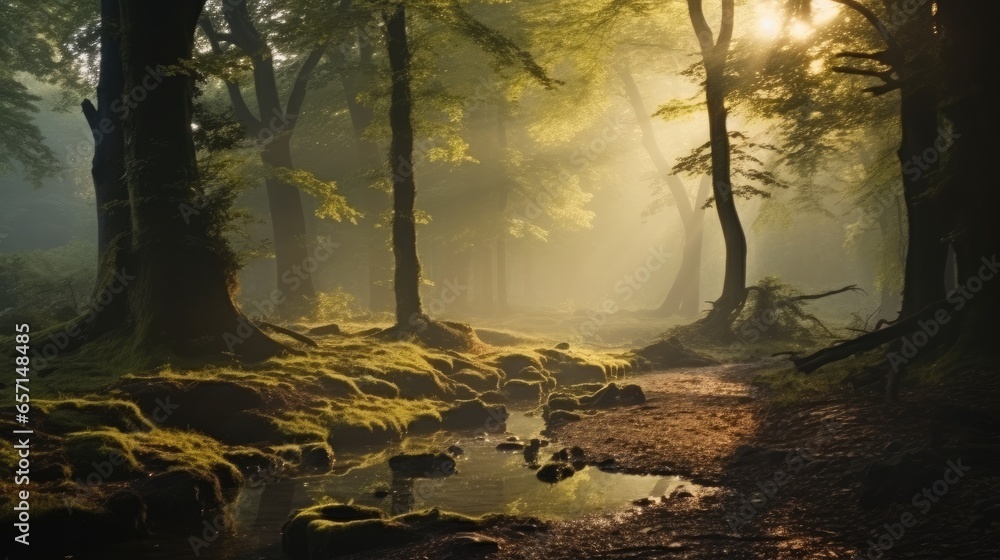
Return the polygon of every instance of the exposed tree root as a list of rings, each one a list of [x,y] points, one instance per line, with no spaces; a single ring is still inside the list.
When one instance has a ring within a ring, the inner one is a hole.
[[[471,326],[461,323],[446,321],[435,321],[424,315],[412,319],[408,324],[398,324],[373,335],[384,340],[392,340],[413,341],[428,347],[440,349],[467,352],[478,352],[486,349],[487,345],[480,340]]]
[[[304,335],[289,329],[264,321],[255,321],[258,327],[288,336],[313,348],[318,348],[319,344],[312,339]]]

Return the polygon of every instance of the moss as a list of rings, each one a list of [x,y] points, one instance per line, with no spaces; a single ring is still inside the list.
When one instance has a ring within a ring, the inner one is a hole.
[[[506,398],[512,401],[529,401],[537,404],[541,398],[544,391],[542,384],[537,381],[531,382],[518,379],[506,381],[503,388],[503,393]]]
[[[72,470],[72,477],[95,485],[106,481],[123,480],[135,477],[142,472],[142,467],[136,456],[136,445],[129,437],[114,430],[100,430],[67,434],[65,442],[65,455]]]
[[[502,380],[500,372],[496,370],[479,371],[469,368],[465,368],[448,376],[452,381],[466,385],[474,390],[481,392],[495,390],[499,389],[499,384]]]
[[[474,518],[435,509],[411,513],[389,518],[377,509],[354,505],[326,504],[311,507],[295,513],[282,529],[283,551],[293,559],[327,559],[334,556],[402,546],[418,540],[431,533],[451,533],[475,530],[482,527],[488,518]]]
[[[488,363],[502,370],[507,378],[515,378],[520,372],[526,368],[532,367],[538,370],[543,370],[543,365],[541,359],[536,353],[520,352],[518,353],[506,353],[497,355],[490,359]]]
[[[400,389],[394,383],[368,375],[363,375],[354,380],[357,386],[363,393],[373,396],[391,399],[400,397]]]
[[[35,401],[35,407],[42,413],[38,430],[56,434],[64,434],[104,427],[113,428],[123,432],[140,431],[150,431],[153,426],[143,415],[135,403],[116,399],[104,400],[69,399],[60,401],[46,400]]]

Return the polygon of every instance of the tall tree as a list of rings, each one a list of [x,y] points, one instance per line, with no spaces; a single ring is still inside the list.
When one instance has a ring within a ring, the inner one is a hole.
[[[692,204],[682,181],[675,174],[659,146],[652,125],[652,119],[629,67],[621,63],[616,69],[640,129],[643,146],[652,161],[661,180],[665,182],[675,203],[683,227],[684,237],[680,266],[665,298],[656,311],[661,316],[681,315],[690,317],[698,314],[700,307],[700,278],[704,224],[705,204],[711,180],[703,180]]]
[[[207,15],[201,19],[201,27],[216,55],[225,56],[233,48],[251,61],[256,105],[256,113],[245,101],[239,81],[232,77],[225,78],[226,88],[234,110],[249,138],[261,144],[261,160],[268,170],[265,179],[271,218],[276,262],[276,284],[286,293],[281,312],[292,315],[307,313],[309,300],[316,295],[311,275],[297,276],[296,289],[287,288],[287,273],[303,264],[308,256],[307,226],[300,191],[285,178],[293,167],[291,140],[306,97],[309,81],[327,48],[328,40],[320,39],[303,58],[286,100],[282,102],[273,49],[266,36],[258,28],[257,20],[245,0],[225,0],[222,4],[222,16],[227,28],[225,32],[217,31],[212,19]]]
[[[395,311],[397,326],[405,327],[416,323],[423,315],[419,292],[420,274],[420,265],[416,249],[416,226],[414,214],[416,188],[413,170],[413,124],[412,117],[413,105],[410,70],[411,56],[406,27],[406,11],[403,4],[396,4],[389,7],[384,13],[386,45],[391,75],[391,101],[389,116],[392,137],[389,152],[389,162],[392,178],[393,213],[392,218],[392,243],[395,260],[394,285],[396,300]]]
[[[714,303],[707,317],[702,320],[708,327],[729,330],[733,314],[741,308],[746,298],[746,269],[747,246],[745,234],[736,209],[731,180],[729,132],[727,128],[726,89],[726,62],[733,33],[734,11],[734,0],[722,0],[721,23],[717,40],[713,38],[713,33],[704,15],[701,0],[688,0],[689,15],[700,46],[705,74],[705,95],[708,109],[713,193],[725,243],[725,269],[722,294]]]

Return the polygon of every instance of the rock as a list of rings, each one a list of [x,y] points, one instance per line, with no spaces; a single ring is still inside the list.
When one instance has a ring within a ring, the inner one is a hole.
[[[555,483],[572,476],[576,472],[568,463],[561,462],[552,462],[543,466],[537,471],[536,476],[539,480],[549,483]]]
[[[233,416],[221,433],[217,434],[218,439],[225,443],[238,445],[276,441],[280,440],[280,431],[274,419],[257,411],[240,411]]]
[[[506,420],[509,416],[504,405],[488,405],[477,399],[465,401],[459,401],[450,409],[446,410],[441,413],[443,429],[457,429],[480,428],[492,433],[506,430]]]
[[[559,342],[555,347],[556,349],[563,350],[567,350],[570,348],[570,344],[567,342]]]
[[[520,443],[514,442],[502,442],[496,446],[496,451],[520,451],[524,449],[524,445]]]
[[[598,463],[598,469],[604,472],[615,473],[621,472],[622,468],[618,465],[616,460],[614,458],[610,458],[602,461]]]
[[[333,451],[325,442],[302,445],[301,467],[308,472],[313,472],[324,473],[330,470],[333,463]]]
[[[503,404],[507,402],[507,398],[500,392],[495,390],[491,390],[480,394],[479,399],[485,403],[492,404]]]
[[[398,398],[400,395],[400,390],[396,385],[388,381],[380,379],[370,375],[364,375],[354,379],[356,385],[360,391],[368,395],[386,398]]]
[[[607,377],[605,368],[598,364],[584,363],[571,363],[551,364],[549,369],[552,371],[552,377],[562,386],[583,384],[586,383],[603,383],[607,382]]]
[[[389,490],[383,489],[379,488],[381,489],[376,489],[373,493],[373,497],[377,498],[378,499],[383,499],[389,496],[390,492]]]
[[[457,533],[449,542],[452,546],[467,549],[470,553],[479,554],[484,554],[497,551],[501,548],[501,543],[497,540],[478,533]]]
[[[541,444],[539,439],[531,439],[528,446],[524,448],[523,455],[526,463],[531,464],[536,462]]]
[[[182,468],[156,474],[146,479],[138,490],[139,497],[146,504],[148,518],[153,528],[174,527],[187,528],[200,526],[205,519],[212,520],[216,514],[224,518],[225,501],[219,481],[214,475],[189,468]]]
[[[521,380],[531,382],[543,382],[547,381],[548,377],[542,370],[534,366],[529,366],[520,370],[516,375],[508,376],[508,380]]]
[[[518,440],[517,436],[510,436],[506,438],[506,441],[511,442],[517,442]]]
[[[651,367],[660,369],[682,367],[701,367],[719,364],[716,360],[701,355],[684,347],[676,337],[666,339],[632,352],[637,356],[649,362]]]
[[[460,456],[460,455],[464,454],[464,450],[460,447],[456,445],[450,445],[446,451],[454,457]]]
[[[638,506],[643,507],[647,507],[655,504],[655,501],[648,497],[644,497],[633,501],[632,504]]]
[[[538,370],[542,370],[543,366],[541,362],[537,357],[525,354],[514,353],[516,354],[506,354],[494,359],[493,364],[500,368],[508,378],[516,378],[517,374],[526,368],[533,367]]]
[[[431,412],[419,413],[415,418],[413,418],[407,426],[407,434],[426,434],[438,431],[441,427],[441,420],[440,416]]]
[[[586,462],[582,460],[575,460],[571,462],[571,465],[575,471],[579,471],[583,470],[586,466]]]
[[[580,458],[585,456],[585,453],[583,449],[577,446],[573,446],[573,447],[569,449],[569,453],[570,457]]]
[[[581,415],[571,412],[563,410],[556,410],[551,412],[546,420],[546,425],[550,427],[565,424],[571,422],[578,421],[582,419]]]
[[[540,382],[531,382],[518,379],[514,379],[506,382],[503,388],[503,393],[508,400],[512,401],[538,403],[544,391]]]
[[[326,325],[320,326],[312,328],[308,331],[308,334],[313,335],[342,335],[341,330],[337,324],[328,324]]]
[[[397,455],[389,459],[389,466],[395,476],[407,478],[437,478],[456,474],[456,464],[453,458],[445,454],[424,453],[426,454],[405,454]]]

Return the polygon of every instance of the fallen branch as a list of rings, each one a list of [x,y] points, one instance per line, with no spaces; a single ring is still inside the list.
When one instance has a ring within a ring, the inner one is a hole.
[[[862,335],[854,339],[828,347],[802,358],[791,358],[797,370],[804,373],[811,373],[826,364],[846,358],[858,353],[874,349],[882,345],[893,341],[919,328],[918,322],[929,320],[944,308],[945,300],[940,300],[929,305],[919,312],[907,318],[898,320],[893,324],[885,328]]]

